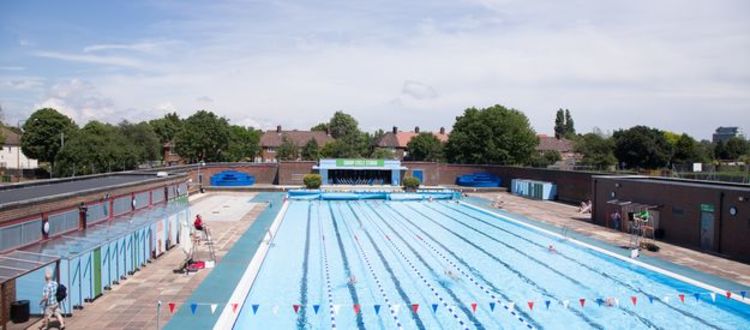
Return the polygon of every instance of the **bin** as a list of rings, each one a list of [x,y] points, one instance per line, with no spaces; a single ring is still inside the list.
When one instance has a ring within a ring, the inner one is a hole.
[[[30,309],[30,300],[20,300],[11,303],[10,318],[13,323],[23,323],[29,321]]]

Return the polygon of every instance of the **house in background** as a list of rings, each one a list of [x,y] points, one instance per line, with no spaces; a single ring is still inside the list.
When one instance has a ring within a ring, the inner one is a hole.
[[[377,147],[390,150],[394,153],[394,157],[397,159],[403,160],[408,157],[408,148],[407,146],[411,139],[420,133],[420,129],[418,126],[413,129],[415,130],[406,132],[398,130],[398,127],[394,126],[391,132],[386,133],[377,143]],[[448,135],[444,127],[441,127],[438,132],[430,132],[434,135],[443,143],[448,142]]]
[[[715,143],[721,142],[726,143],[730,139],[736,137],[743,137],[743,133],[739,127],[718,127],[712,137],[712,142]]]
[[[322,148],[325,144],[334,140],[332,136],[328,133],[323,131],[309,131],[291,130],[283,131],[281,125],[278,125],[276,130],[269,130],[263,133],[260,140],[261,153],[260,154],[256,161],[261,162],[276,162],[276,151],[282,144],[285,136],[295,144],[299,149],[303,148],[306,143],[312,139],[316,141],[319,147]]]
[[[37,159],[31,159],[24,154],[21,149],[21,134],[17,133],[17,132],[6,127],[1,127],[2,135],[5,138],[2,147],[2,151],[0,151],[0,168],[14,170],[35,169],[39,167]]]
[[[562,160],[551,166],[555,168],[570,170],[574,168],[576,161],[580,159],[582,156],[574,151],[574,142],[571,140],[563,138],[557,138],[553,136],[548,136],[544,134],[537,135],[539,143],[536,149],[540,154],[542,154],[547,151],[557,151],[561,157]]]
[[[182,165],[186,164],[185,160],[179,155],[174,151],[174,145],[172,142],[168,142],[163,145],[163,164],[166,166]]]

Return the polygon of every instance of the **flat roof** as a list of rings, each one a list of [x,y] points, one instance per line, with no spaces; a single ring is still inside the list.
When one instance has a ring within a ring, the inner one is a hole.
[[[61,195],[66,195],[85,192],[104,188],[125,185],[160,178],[153,174],[119,173],[121,174],[115,174],[88,176],[74,178],[42,180],[19,184],[3,186],[0,186],[0,208],[13,203],[36,200]]]
[[[672,185],[701,188],[705,188],[720,189],[741,191],[750,192],[750,185],[746,184],[729,182],[684,179],[661,177],[655,177],[634,175],[626,176],[597,176],[595,177],[605,179],[624,180],[648,183]]]

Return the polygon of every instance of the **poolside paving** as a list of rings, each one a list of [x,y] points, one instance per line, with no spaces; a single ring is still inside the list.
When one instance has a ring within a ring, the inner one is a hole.
[[[172,316],[167,305],[168,302],[176,303],[178,308],[186,301],[212,270],[206,269],[187,275],[173,273],[173,269],[177,268],[184,259],[184,255],[180,247],[176,246],[132,276],[126,279],[92,303],[86,304],[82,311],[76,311],[73,317],[66,318],[66,329],[155,329],[157,324],[157,301],[163,301],[159,323],[163,327]],[[217,264],[221,263],[222,258],[262,211],[267,207],[263,204],[257,204],[239,219],[219,219],[212,221],[216,214],[204,220],[211,231],[215,243]],[[256,193],[228,192],[190,196],[191,212],[211,212],[211,205],[226,211],[222,203],[216,203],[217,196],[224,196],[233,200],[239,198],[250,200]],[[205,248],[201,248],[196,259],[205,259],[207,253]],[[236,215],[236,212],[227,212],[227,215]],[[30,327],[35,328],[39,326],[38,322]]]
[[[556,202],[533,200],[501,192],[491,193],[469,193],[469,196],[479,197],[493,202],[499,196],[502,201],[502,210],[521,215],[563,229],[571,230],[581,235],[596,239],[615,246],[629,246],[630,234],[620,232],[591,223],[590,215],[586,215],[578,213],[578,207]],[[661,248],[658,252],[641,251],[641,254],[670,262],[682,266],[727,279],[745,286],[750,286],[750,265],[674,245],[660,241],[655,242]]]

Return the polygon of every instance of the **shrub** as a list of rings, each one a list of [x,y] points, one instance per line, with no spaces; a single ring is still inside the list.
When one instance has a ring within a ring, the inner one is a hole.
[[[322,177],[318,174],[306,174],[303,179],[304,184],[307,189],[319,189],[322,183]]]
[[[405,177],[402,182],[402,186],[403,186],[405,190],[416,190],[420,185],[420,181],[418,178],[409,176],[410,177]]]
[[[658,252],[660,249],[660,247],[653,243],[649,242],[641,242],[641,247],[644,248],[649,251],[654,252]]]

